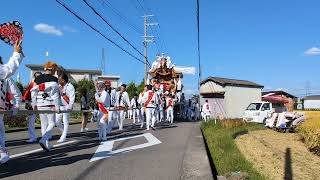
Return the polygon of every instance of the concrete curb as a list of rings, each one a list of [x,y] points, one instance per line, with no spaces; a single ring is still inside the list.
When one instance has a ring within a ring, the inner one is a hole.
[[[213,174],[211,169],[209,157],[207,155],[206,148],[204,142],[204,138],[201,132],[200,127],[200,122],[195,122],[196,126],[191,130],[183,161],[182,169],[183,171],[182,176],[179,178],[182,180],[210,180],[215,179],[215,175]]]

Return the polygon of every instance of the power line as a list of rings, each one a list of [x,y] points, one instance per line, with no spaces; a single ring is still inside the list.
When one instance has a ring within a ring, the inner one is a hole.
[[[105,0],[99,0],[104,7],[108,6],[120,19],[121,20],[126,24],[133,30],[137,33],[141,35],[143,34],[143,30],[140,29],[133,23],[127,18],[126,19],[125,15],[122,15],[122,13],[120,11],[113,7],[112,6],[110,2]]]
[[[141,55],[144,56],[142,52],[141,52],[126,39],[121,33],[117,30],[103,17],[86,1],[88,0],[83,0],[84,3],[98,16],[114,31],[126,42],[135,50]]]
[[[93,30],[99,34],[104,38],[123,51],[138,61],[144,64],[145,64],[144,61],[138,58],[131,53],[127,51],[127,50],[123,48],[115,42],[102,33],[94,27],[88,23],[82,18],[68,7],[64,4],[58,0],[55,1],[58,3],[62,6],[68,11],[76,17],[81,21],[91,28]],[[147,61],[148,66],[150,66],[150,63],[149,65]]]

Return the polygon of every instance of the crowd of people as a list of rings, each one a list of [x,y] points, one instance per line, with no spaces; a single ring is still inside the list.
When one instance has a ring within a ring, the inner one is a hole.
[[[47,151],[51,150],[52,146],[49,141],[52,135],[52,130],[56,127],[61,130],[61,134],[60,139],[56,142],[61,143],[65,141],[68,133],[70,114],[73,108],[75,101],[75,89],[69,81],[68,74],[62,73],[55,77],[58,67],[56,63],[47,61],[44,65],[44,73],[38,72],[34,73],[34,80],[22,95],[14,82],[10,77],[16,72],[23,58],[23,54],[20,40],[14,47],[14,52],[12,56],[6,64],[2,64],[2,59],[0,59],[0,88],[1,86],[0,94],[1,98],[0,103],[0,131],[0,163],[6,163],[10,158],[5,146],[5,131],[3,119],[5,113],[11,112],[11,115],[16,115],[22,100],[25,102],[25,109],[32,110],[33,114],[28,114],[28,130],[29,138],[27,142],[32,143],[37,142],[38,137],[35,131],[35,126],[36,114],[39,114],[41,125],[41,134],[42,136],[38,142],[43,149]],[[141,93],[136,95],[130,100],[127,92],[125,83],[121,86],[119,91],[111,87],[110,81],[101,82],[101,81],[95,82],[96,91],[95,96],[96,106],[95,110],[97,119],[98,131],[99,140],[103,141],[107,140],[107,136],[116,124],[120,130],[123,130],[125,115],[127,113],[129,117],[133,119],[133,123],[140,123],[141,129],[145,126],[147,130],[154,128],[156,121],[162,122],[166,121],[173,123],[173,114],[174,98],[168,93],[160,93],[150,85],[146,85]],[[83,119],[81,132],[89,130],[86,128],[89,110],[88,98],[85,92],[81,92],[81,109],[83,112]]]
[[[10,77],[16,72],[24,56],[22,50],[21,41],[18,41],[14,47],[14,53],[7,63],[3,64],[0,57],[0,140],[0,164],[7,162],[10,158],[5,146],[5,131],[3,119],[5,113],[11,112],[12,116],[18,112],[21,101],[25,101],[25,108],[34,114],[28,114],[28,130],[29,138],[27,142],[32,143],[36,143],[38,138],[35,129],[35,125],[36,115],[39,114],[41,125],[41,134],[42,136],[38,142],[45,151],[50,151],[52,147],[50,141],[52,134],[52,130],[56,127],[61,130],[61,136],[57,142],[62,143],[66,141],[69,127],[70,113],[73,109],[75,101],[75,89],[69,81],[68,75],[64,73],[59,73],[57,78],[55,75],[58,69],[58,64],[49,61],[44,64],[44,73],[38,72],[34,73],[34,80],[22,95],[14,82]],[[155,129],[156,123],[166,122],[173,123],[175,117],[193,120],[200,119],[202,111],[206,113],[203,117],[207,119],[207,112],[211,111],[207,101],[201,110],[197,101],[192,100],[186,101],[183,94],[178,93],[179,97],[171,92],[164,90],[163,86],[154,84],[152,85],[145,85],[143,91],[136,95],[130,100],[129,96],[126,90],[126,84],[122,84],[118,90],[111,87],[111,81],[95,81],[96,92],[94,96],[96,106],[93,111],[93,119],[96,119],[98,132],[98,137],[100,141],[106,141],[108,136],[114,127],[123,130],[126,116],[131,119],[133,124],[140,125],[140,128]],[[83,116],[80,132],[84,132],[88,130],[87,125],[90,111],[88,94],[84,91],[80,92],[81,98],[81,109]],[[175,113],[174,110],[180,111]]]
[[[145,126],[147,130],[154,129],[156,122],[166,122],[173,123],[174,115],[173,116],[174,98],[168,93],[160,93],[159,89],[154,88],[154,86],[150,85],[145,85],[143,91],[138,94],[135,94],[131,101],[128,94],[126,91],[126,84],[122,84],[119,91],[116,91],[116,89],[111,87],[111,82],[107,80],[108,81],[96,81],[96,88],[95,99],[97,103],[97,106],[93,112],[94,116],[97,120],[98,128],[99,140],[103,141],[107,139],[106,135],[107,136],[111,131],[116,124],[119,130],[123,130],[123,122],[126,117],[133,120],[133,124],[138,124],[142,128]],[[89,106],[85,100],[89,98],[83,96],[81,99],[83,99],[81,107]],[[85,130],[84,125],[81,130],[81,131]]]

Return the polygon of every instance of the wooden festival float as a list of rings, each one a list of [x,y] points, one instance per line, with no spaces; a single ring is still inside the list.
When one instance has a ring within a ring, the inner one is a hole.
[[[156,89],[158,89],[163,93],[168,93],[174,97],[176,102],[174,107],[175,111],[175,116],[181,114],[182,107],[180,107],[184,104],[181,102],[181,98],[183,87],[182,83],[183,73],[176,68],[174,64],[171,63],[171,61],[170,57],[162,55],[163,56],[158,56],[156,60],[152,63],[152,66],[148,74],[149,84],[153,85]]]

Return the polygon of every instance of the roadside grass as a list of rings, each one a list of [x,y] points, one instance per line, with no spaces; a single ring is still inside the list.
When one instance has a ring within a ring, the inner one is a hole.
[[[212,157],[217,171],[219,175],[227,175],[235,172],[239,172],[246,173],[249,179],[253,179],[262,180],[267,178],[262,175],[255,169],[254,170],[253,164],[246,160],[244,156],[239,150],[236,145],[234,139],[236,136],[250,131],[264,129],[263,125],[259,124],[251,123],[246,123],[241,120],[222,120],[224,121],[219,121],[214,125],[214,121],[204,122],[201,126]]]
[[[306,121],[302,123],[302,124],[298,129],[298,133],[301,135],[304,142],[310,151],[320,156],[320,111],[304,111],[306,114]]]

